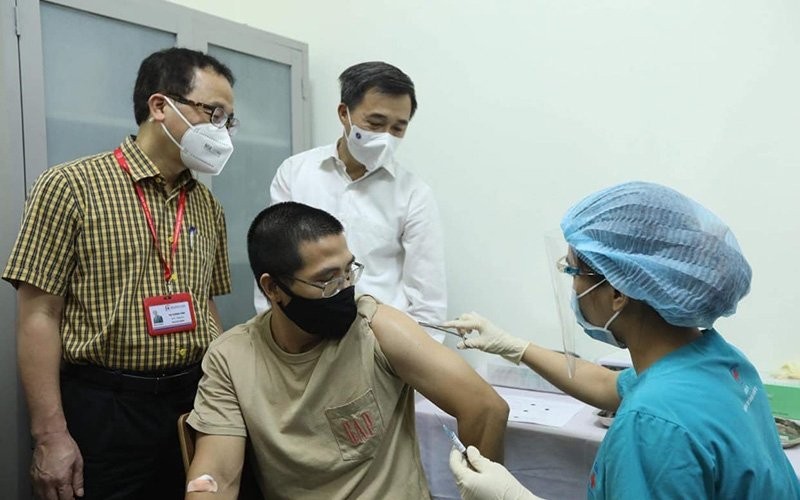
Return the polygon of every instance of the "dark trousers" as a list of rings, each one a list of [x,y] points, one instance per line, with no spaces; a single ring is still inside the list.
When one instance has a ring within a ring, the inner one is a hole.
[[[69,431],[79,446],[84,462],[85,500],[171,500],[184,498],[186,481],[177,434],[177,418],[192,408],[201,371],[197,367],[179,384],[149,384],[146,377],[135,377],[134,384],[125,383],[132,380],[124,375],[95,368],[72,367],[62,372],[61,388],[62,402]]]

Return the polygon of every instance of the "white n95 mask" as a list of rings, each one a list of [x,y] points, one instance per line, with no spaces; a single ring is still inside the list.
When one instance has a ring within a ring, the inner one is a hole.
[[[400,144],[401,139],[387,132],[379,133],[364,130],[353,124],[348,110],[348,120],[351,126],[349,135],[346,138],[348,150],[353,157],[360,163],[364,165],[367,171],[372,171],[393,161],[394,155]]]
[[[169,98],[165,98],[167,102],[189,127],[179,144],[161,121],[161,126],[165,133],[180,150],[181,159],[184,165],[191,170],[216,176],[220,174],[231,155],[234,149],[230,135],[226,127],[219,128],[209,122],[196,125],[192,125],[176,107]]]

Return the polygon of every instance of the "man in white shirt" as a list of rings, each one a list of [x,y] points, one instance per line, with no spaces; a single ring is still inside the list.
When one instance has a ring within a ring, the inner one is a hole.
[[[287,201],[300,202],[328,211],[343,223],[348,244],[356,257],[365,267],[356,293],[369,293],[385,303],[406,312],[418,321],[438,323],[445,319],[447,305],[442,232],[438,209],[431,188],[412,173],[402,169],[393,156],[417,108],[414,85],[410,78],[396,67],[382,62],[366,62],[351,66],[340,75],[341,101],[336,111],[344,129],[343,134],[335,143],[298,154],[284,161],[272,182],[270,192],[272,204]],[[266,298],[256,286],[255,309],[260,312],[268,308]]]

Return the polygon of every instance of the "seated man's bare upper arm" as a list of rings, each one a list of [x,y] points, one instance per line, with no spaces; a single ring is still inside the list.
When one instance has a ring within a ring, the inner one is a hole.
[[[373,331],[383,352],[400,378],[410,385],[443,410],[457,418],[479,410],[483,407],[490,406],[502,411],[506,407],[505,403],[497,394],[457,353],[433,340],[415,321],[405,314],[391,307],[380,305],[372,321]]]

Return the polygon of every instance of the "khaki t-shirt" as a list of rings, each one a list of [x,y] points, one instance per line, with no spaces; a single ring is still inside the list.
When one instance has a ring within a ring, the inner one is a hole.
[[[425,499],[430,498],[421,462],[415,431],[413,390],[398,378],[380,348],[369,325],[378,303],[369,295],[358,298],[358,316],[344,338],[338,341],[325,341],[303,354],[286,353],[275,343],[270,330],[270,310],[228,331],[212,343],[203,361],[203,376],[188,424],[206,434],[248,437],[260,487],[265,497],[295,499],[310,498]]]

